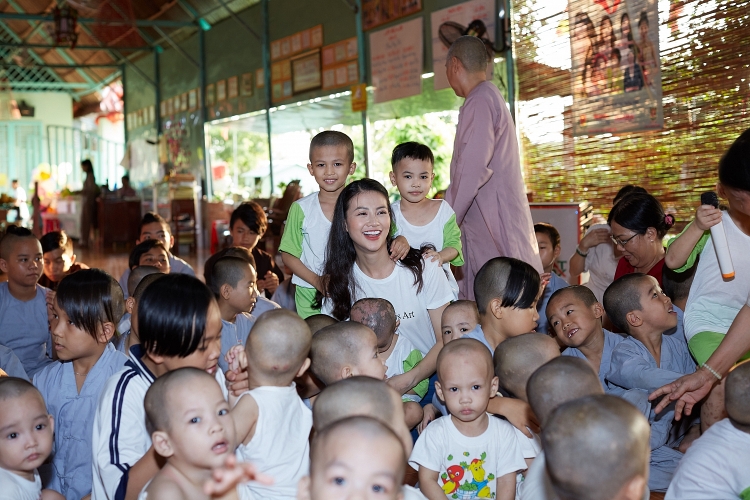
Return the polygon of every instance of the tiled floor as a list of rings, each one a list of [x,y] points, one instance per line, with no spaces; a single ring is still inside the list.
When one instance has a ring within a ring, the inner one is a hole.
[[[76,246],[74,250],[77,257],[77,261],[85,264],[93,268],[98,268],[106,271],[118,280],[128,266],[128,258],[129,254],[124,247],[120,247],[114,250],[110,249],[104,250],[93,247],[83,249]],[[210,255],[207,249],[198,249],[197,253],[189,254],[186,252],[178,256],[190,264],[196,272],[196,276],[203,280],[203,270],[205,261]]]

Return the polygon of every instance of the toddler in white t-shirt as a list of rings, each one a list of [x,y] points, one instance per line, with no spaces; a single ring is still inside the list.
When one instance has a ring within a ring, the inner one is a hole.
[[[60,494],[51,490],[42,491],[41,478],[36,468],[44,463],[52,451],[54,424],[52,416],[48,414],[44,401],[39,391],[29,381],[18,378],[3,376],[0,380],[0,427],[3,431],[0,448],[0,500],[16,500],[63,499]]]
[[[436,390],[445,403],[451,415],[435,420],[426,427],[418,439],[410,458],[410,465],[418,469],[420,489],[430,499],[476,492],[477,497],[511,500],[515,497],[516,473],[527,467],[512,424],[487,414],[488,401],[497,394],[498,380],[494,375],[492,361],[489,351],[479,341],[471,339],[456,339],[442,349],[437,360],[438,381],[435,385]]]

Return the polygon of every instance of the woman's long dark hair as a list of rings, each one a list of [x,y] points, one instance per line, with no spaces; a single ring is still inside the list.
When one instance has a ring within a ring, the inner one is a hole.
[[[352,302],[352,298],[356,285],[353,273],[353,268],[356,258],[356,252],[352,241],[346,229],[346,214],[352,199],[359,194],[366,192],[378,192],[385,198],[388,209],[391,227],[395,226],[394,217],[390,205],[387,191],[380,183],[369,178],[365,178],[351,183],[343,189],[336,203],[325,258],[325,262],[322,280],[323,294],[318,293],[316,298],[319,306],[324,296],[331,300],[333,305],[331,316],[339,320],[344,320],[349,317]],[[402,265],[410,270],[414,277],[414,284],[417,288],[417,293],[421,292],[423,284],[422,274],[424,267],[422,252],[426,248],[420,249],[411,248],[407,256],[400,261]],[[393,239],[390,230],[385,242],[389,251]]]

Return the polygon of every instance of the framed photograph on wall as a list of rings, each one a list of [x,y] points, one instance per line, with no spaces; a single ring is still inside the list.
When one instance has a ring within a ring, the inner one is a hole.
[[[227,95],[230,99],[238,97],[238,76],[232,76],[227,81]]]
[[[173,109],[174,113],[179,113],[181,108],[181,97],[182,96],[178,95],[173,97]]]
[[[188,107],[188,97],[187,93],[183,93],[180,97],[180,110],[183,111],[187,111]]]
[[[226,80],[221,80],[217,82],[216,83],[216,102],[221,102],[225,100],[226,98]]]
[[[255,71],[255,77],[256,85],[255,83],[256,88],[261,88],[265,86],[265,81],[264,70],[261,68]]]
[[[188,109],[192,111],[193,109],[194,111],[197,107],[197,89],[193,89],[188,92]]]
[[[320,50],[316,50],[291,60],[292,72],[292,90],[294,94],[322,87],[322,74],[321,67]]]
[[[243,73],[240,88],[240,96],[247,97],[252,96],[253,92],[253,72],[249,73]]]
[[[155,107],[156,106],[152,105],[147,108],[147,123],[154,123],[155,121]]]
[[[160,112],[161,116],[166,116],[167,112],[167,105],[166,101],[162,100],[160,104]]]
[[[211,106],[214,104],[215,100],[215,84],[210,84],[206,86],[205,90],[206,98],[205,96],[207,106]]]

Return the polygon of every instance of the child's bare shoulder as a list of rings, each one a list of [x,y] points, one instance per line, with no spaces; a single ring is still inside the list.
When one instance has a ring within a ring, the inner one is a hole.
[[[137,500],[156,500],[164,498],[168,498],[172,500],[193,500],[201,497],[188,494],[179,483],[173,479],[164,469],[158,473]]]

